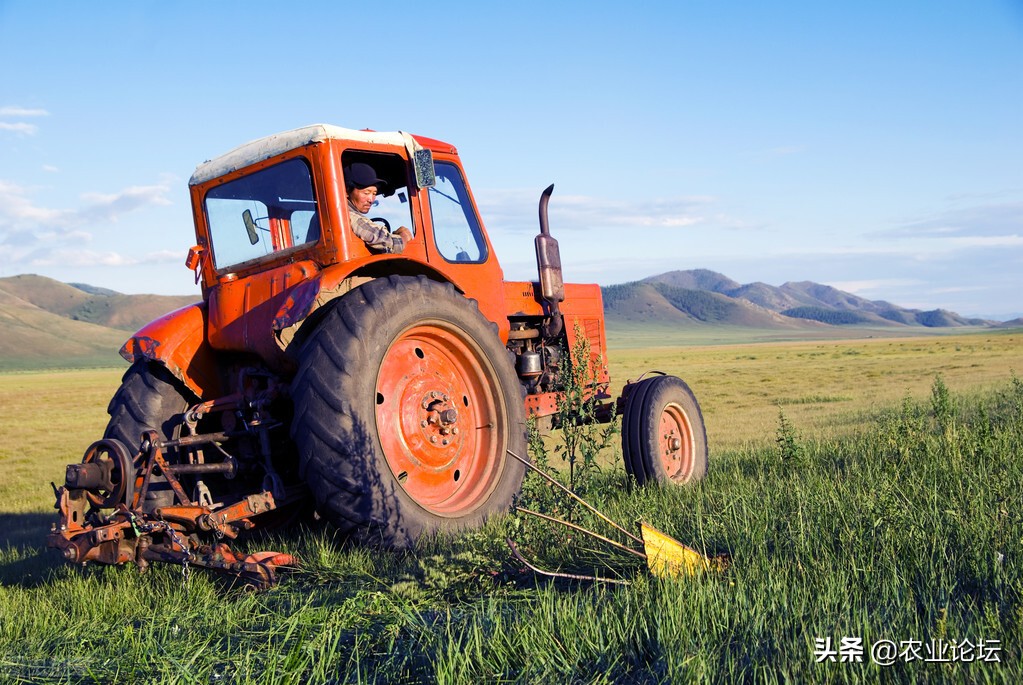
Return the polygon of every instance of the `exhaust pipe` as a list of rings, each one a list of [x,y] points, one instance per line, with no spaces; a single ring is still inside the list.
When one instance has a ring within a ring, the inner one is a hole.
[[[539,214],[540,234],[536,236],[535,243],[541,298],[548,306],[550,319],[544,328],[544,337],[554,337],[560,334],[564,327],[563,316],[560,311],[559,304],[565,297],[559,246],[557,240],[550,236],[547,207],[554,188],[553,183],[542,192],[539,205]]]

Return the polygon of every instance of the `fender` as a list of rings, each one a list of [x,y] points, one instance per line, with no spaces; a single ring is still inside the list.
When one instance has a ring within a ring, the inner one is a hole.
[[[290,347],[303,323],[319,309],[361,285],[379,276],[392,274],[423,275],[440,282],[449,282],[446,278],[427,263],[412,259],[396,258],[382,260],[378,259],[365,259],[329,267],[313,277],[290,290],[284,303],[278,310],[272,322],[275,339],[282,350],[291,353]]]
[[[222,384],[219,377],[214,353],[206,338],[207,324],[207,307],[203,301],[173,311],[147,324],[124,343],[120,350],[120,355],[130,363],[143,362],[154,362],[164,365],[171,373],[200,398],[216,397],[222,394]]]

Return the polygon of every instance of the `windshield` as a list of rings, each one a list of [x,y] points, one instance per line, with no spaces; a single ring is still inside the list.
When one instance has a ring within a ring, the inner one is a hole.
[[[487,256],[486,247],[478,219],[470,201],[466,187],[457,167],[452,163],[438,162],[435,164],[436,184],[429,189],[430,208],[434,229],[434,237],[438,250],[446,260],[454,262],[484,262]]]
[[[320,226],[310,168],[305,159],[295,158],[213,188],[207,192],[204,204],[210,235],[215,266],[219,270],[264,257],[273,253],[316,242],[320,236]]]

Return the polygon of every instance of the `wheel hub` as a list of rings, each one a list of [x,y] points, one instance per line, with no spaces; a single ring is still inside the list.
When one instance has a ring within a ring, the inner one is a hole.
[[[692,468],[693,458],[693,438],[687,417],[681,407],[674,404],[668,404],[663,410],[659,427],[660,449],[662,463],[669,478],[673,479],[686,478]]]
[[[458,410],[451,406],[449,396],[442,392],[432,391],[423,397],[421,404],[423,411],[420,425],[424,439],[433,444],[449,445],[459,433],[458,420]]]

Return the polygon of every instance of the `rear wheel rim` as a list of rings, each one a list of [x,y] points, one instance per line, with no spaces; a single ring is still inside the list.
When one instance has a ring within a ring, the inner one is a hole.
[[[454,517],[466,515],[484,502],[498,481],[504,459],[501,436],[506,434],[506,421],[501,401],[501,389],[494,370],[479,346],[461,328],[442,322],[428,322],[409,327],[397,337],[384,355],[376,381],[375,414],[379,439],[384,456],[394,478],[416,503],[436,515]]]
[[[693,431],[685,410],[678,403],[669,403],[662,410],[658,427],[658,451],[664,471],[668,478],[674,481],[686,481],[691,476],[693,465],[694,443]]]

